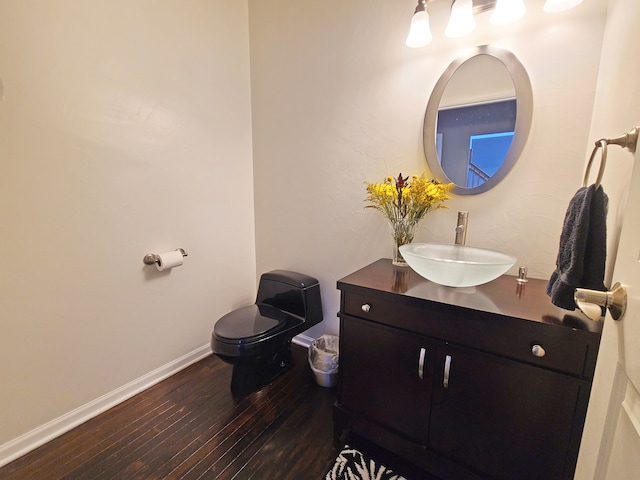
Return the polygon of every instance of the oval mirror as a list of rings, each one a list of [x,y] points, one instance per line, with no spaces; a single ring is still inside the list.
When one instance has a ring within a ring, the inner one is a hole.
[[[436,84],[428,102],[424,123],[424,148],[427,162],[434,176],[442,182],[452,182],[456,185],[451,192],[465,195],[485,192],[501,181],[511,169],[521,154],[530,130],[533,106],[531,84],[525,68],[512,53],[500,48],[486,45],[475,48],[467,54],[455,60],[446,70]]]

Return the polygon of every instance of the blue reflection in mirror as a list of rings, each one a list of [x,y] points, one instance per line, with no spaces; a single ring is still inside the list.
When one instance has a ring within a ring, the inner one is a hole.
[[[513,139],[514,131],[474,135],[470,136],[467,180],[466,184],[467,188],[475,187],[483,183],[492,177],[497,171],[502,164]]]
[[[470,188],[480,185],[492,177],[503,163],[513,139],[516,116],[516,99],[508,99],[495,102],[467,105],[438,110],[436,148],[441,166],[448,178],[456,184]]]

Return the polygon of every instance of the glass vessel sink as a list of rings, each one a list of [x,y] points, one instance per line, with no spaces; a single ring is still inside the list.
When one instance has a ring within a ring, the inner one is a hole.
[[[463,245],[432,243],[411,243],[400,247],[401,254],[411,268],[421,276],[437,284],[454,287],[470,287],[490,282],[506,272],[515,264],[517,258],[497,251]]]

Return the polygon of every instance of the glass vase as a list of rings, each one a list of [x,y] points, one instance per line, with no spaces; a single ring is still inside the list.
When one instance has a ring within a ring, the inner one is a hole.
[[[408,266],[400,251],[400,247],[413,241],[417,227],[417,222],[413,222],[404,220],[399,221],[391,221],[390,226],[392,231],[393,241],[393,255],[392,264],[396,266],[404,267]]]

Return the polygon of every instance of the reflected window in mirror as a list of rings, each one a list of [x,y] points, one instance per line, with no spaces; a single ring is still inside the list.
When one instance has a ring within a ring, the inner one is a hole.
[[[504,161],[512,141],[515,129],[516,111],[516,99],[513,99],[448,108],[441,108],[438,113],[436,143],[436,148],[441,166],[451,181],[467,188],[477,187],[495,175]]]

